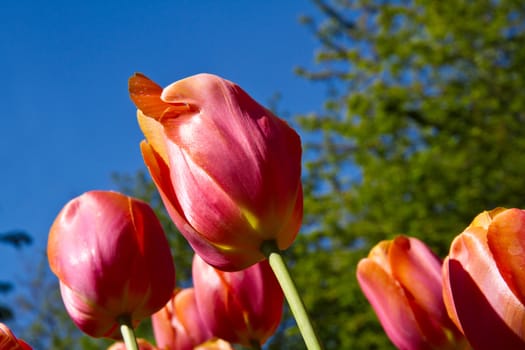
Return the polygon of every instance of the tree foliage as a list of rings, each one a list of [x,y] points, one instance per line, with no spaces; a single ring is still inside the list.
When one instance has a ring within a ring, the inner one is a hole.
[[[499,206],[523,207],[525,160],[522,155],[525,151],[525,72],[522,67],[525,57],[525,3],[518,1],[404,1],[331,1],[315,0],[322,16],[306,17],[302,20],[318,39],[321,47],[317,54],[317,68],[313,71],[298,68],[298,73],[310,80],[326,82],[330,92],[322,113],[301,116],[298,120],[307,141],[304,179],[305,187],[305,233],[292,250],[297,266],[296,275],[328,348],[372,349],[390,346],[358,288],[355,278],[355,264],[380,240],[401,234],[420,237],[442,256],[446,255],[451,239],[464,229],[478,212]]]
[[[0,243],[10,245],[17,249],[21,248],[25,245],[29,245],[32,243],[32,239],[30,235],[24,231],[20,230],[10,230],[5,232],[0,233]],[[0,322],[3,322],[14,319],[15,315],[11,306],[0,302]],[[0,281],[0,294],[7,294],[13,290],[14,286],[12,282],[8,281]]]

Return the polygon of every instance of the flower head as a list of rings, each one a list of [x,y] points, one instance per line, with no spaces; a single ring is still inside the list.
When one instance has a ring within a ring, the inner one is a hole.
[[[146,203],[116,192],[98,191],[90,191],[70,201],[57,216],[50,230],[47,250],[50,267],[60,280],[60,289],[65,306],[72,319],[80,329],[91,336],[119,338],[119,321],[123,318],[129,319],[133,325],[157,311],[170,299],[175,283],[175,272],[170,249],[162,228],[153,211]]]
[[[8,326],[0,322],[0,349],[5,350],[29,350],[33,349],[22,339],[17,339],[11,330]]]
[[[517,209],[497,209],[480,213],[466,229],[453,240],[449,254],[444,263],[443,272],[444,287],[443,292],[445,303],[451,318],[462,331],[475,349],[521,349],[525,347],[525,312],[523,282],[525,275],[524,265],[525,211]]]
[[[466,344],[463,337],[448,317],[442,297],[441,262],[425,244],[416,238],[399,236],[390,241],[382,241],[371,250],[367,258],[360,260],[357,269],[357,277],[362,290],[374,309],[382,325],[392,342],[400,349],[459,349]]]
[[[185,350],[192,350],[198,345],[212,339],[212,335],[201,318],[197,307],[194,288],[188,288],[175,291],[173,296],[164,307],[152,316],[152,321],[155,338],[157,345],[160,349]]]
[[[260,105],[236,84],[211,74],[199,74],[176,82],[163,89],[140,73],[130,78],[129,86],[131,98],[138,108],[138,121],[146,139],[141,145],[144,160],[161,195],[166,208],[175,224],[197,253],[210,264],[224,270],[240,270],[265,258],[260,248],[264,241],[275,241],[281,250],[288,248],[294,240],[301,224],[302,215],[301,158],[301,143],[298,134],[285,122]]]
[[[262,345],[276,330],[281,320],[284,298],[283,293],[276,278],[271,269],[267,260],[258,263],[242,271],[230,272],[221,271],[209,265],[196,254],[193,261],[192,271],[197,305],[203,321],[214,336],[232,343],[238,343],[250,347],[255,343]]]

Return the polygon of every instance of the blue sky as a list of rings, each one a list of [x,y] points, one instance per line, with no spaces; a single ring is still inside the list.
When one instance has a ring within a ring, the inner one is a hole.
[[[18,252],[8,246],[0,245],[0,280],[9,279],[31,268],[31,264],[40,262],[46,244],[48,230],[54,218],[66,202],[83,192],[95,189],[117,189],[111,178],[112,172],[133,173],[144,167],[138,146],[142,136],[135,120],[135,109],[127,94],[127,78],[137,71],[144,73],[163,86],[187,76],[202,72],[218,74],[237,83],[264,105],[277,91],[283,96],[278,108],[293,114],[320,110],[324,95],[324,87],[295,76],[292,69],[297,66],[313,67],[317,43],[307,29],[297,22],[301,14],[314,15],[319,13],[309,1],[82,1],[3,1],[0,6],[0,65],[3,71],[0,87],[1,114],[0,162],[0,232],[12,229],[24,229],[36,240],[32,247]]]

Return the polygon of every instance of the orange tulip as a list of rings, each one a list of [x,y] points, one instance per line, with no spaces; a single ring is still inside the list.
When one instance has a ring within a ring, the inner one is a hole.
[[[30,350],[32,349],[25,341],[16,338],[16,337],[9,328],[4,324],[0,322],[0,349],[5,350]]]
[[[274,241],[281,250],[288,248],[296,238],[302,219],[301,154],[301,143],[298,134],[282,120],[260,105],[238,86],[231,82],[210,74],[199,74],[176,82],[163,89],[140,73],[130,78],[129,87],[131,98],[138,108],[138,121],[146,139],[141,145],[144,160],[173,221],[197,253],[210,264],[223,270],[241,270],[265,258],[260,248],[264,241]]]
[[[169,245],[159,222],[151,208],[145,202],[114,192],[90,191],[70,201],[57,216],[50,230],[47,250],[50,267],[60,280],[60,289],[65,306],[72,319],[81,330],[94,337],[104,337],[119,338],[119,319],[128,318],[133,326],[158,310],[170,299],[175,283],[175,272]]]
[[[448,256],[444,263],[443,271],[445,304],[451,317],[475,349],[525,349],[525,314],[523,282],[525,278],[525,244],[525,211],[517,209],[503,209],[499,208],[478,215],[464,231],[454,239]]]
[[[425,244],[416,238],[399,236],[390,241],[382,241],[371,250],[368,257],[359,262],[357,268],[357,277],[362,290],[374,309],[385,331],[391,340],[398,348],[407,350],[438,349],[460,349],[467,346],[466,342],[461,334],[448,317],[442,297],[441,262]]]
[[[230,343],[221,339],[215,339],[208,341],[195,347],[194,350],[234,350],[234,349]]]
[[[210,340],[212,336],[206,325],[201,318],[196,303],[194,288],[188,288],[182,290],[176,291],[173,296],[164,307],[152,316],[152,322],[155,338],[157,345],[160,349],[181,350],[193,350],[195,346]]]
[[[274,274],[273,273],[267,260],[258,263],[242,271],[230,272],[221,271],[209,265],[196,254],[193,261],[192,270],[197,305],[202,319],[214,336],[232,343],[238,343],[251,348],[255,344],[262,345],[276,330],[281,320],[284,298],[283,293]]]
[[[147,340],[140,338],[137,339],[138,350],[161,350],[156,347],[147,341]],[[107,350],[128,350],[126,347],[125,343],[121,341],[117,342],[116,342],[110,346]]]

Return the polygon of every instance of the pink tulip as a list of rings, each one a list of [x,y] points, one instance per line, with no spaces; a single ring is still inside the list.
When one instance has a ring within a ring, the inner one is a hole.
[[[9,327],[2,323],[0,323],[0,350],[31,350],[32,348],[24,341],[20,339],[17,339]]]
[[[104,337],[119,338],[119,319],[128,318],[133,326],[158,310],[170,299],[175,283],[175,272],[170,249],[162,228],[152,209],[144,202],[115,192],[93,191],[84,194],[70,201],[57,216],[50,230],[47,250],[50,267],[60,280],[60,289],[65,306],[74,323],[84,332],[94,337]]]
[[[382,241],[371,250],[368,257],[359,262],[357,268],[357,278],[362,290],[374,309],[385,331],[393,343],[400,349],[412,350],[435,349],[461,349],[467,345],[463,337],[448,317],[442,297],[441,262],[425,244],[416,238],[399,236],[390,241]]]
[[[284,297],[281,289],[266,259],[244,270],[235,272],[227,272],[221,271],[209,265],[196,254],[193,261],[192,271],[197,305],[202,318],[214,336],[232,343],[238,343],[249,347],[255,344],[262,345],[275,331],[281,320]]]
[[[159,349],[182,350],[193,350],[195,346],[204,343],[212,338],[211,333],[201,318],[196,303],[195,292],[193,288],[189,288],[177,291],[164,307],[152,316],[152,322],[156,342]]]
[[[500,209],[481,213],[473,221],[452,243],[449,255],[445,261],[443,270],[444,288],[444,299],[451,317],[475,349],[525,349],[525,313],[523,288],[523,280],[525,279],[523,242],[525,237],[525,211],[517,209]]]
[[[131,98],[138,108],[138,121],[146,139],[141,145],[144,160],[173,221],[197,253],[208,263],[218,268],[229,271],[240,270],[264,259],[260,244],[266,241],[274,241],[281,250],[287,249],[295,239],[302,221],[301,144],[298,134],[282,120],[260,105],[238,86],[231,82],[210,74],[199,74],[176,82],[163,89],[140,73],[130,78],[129,86]]]

